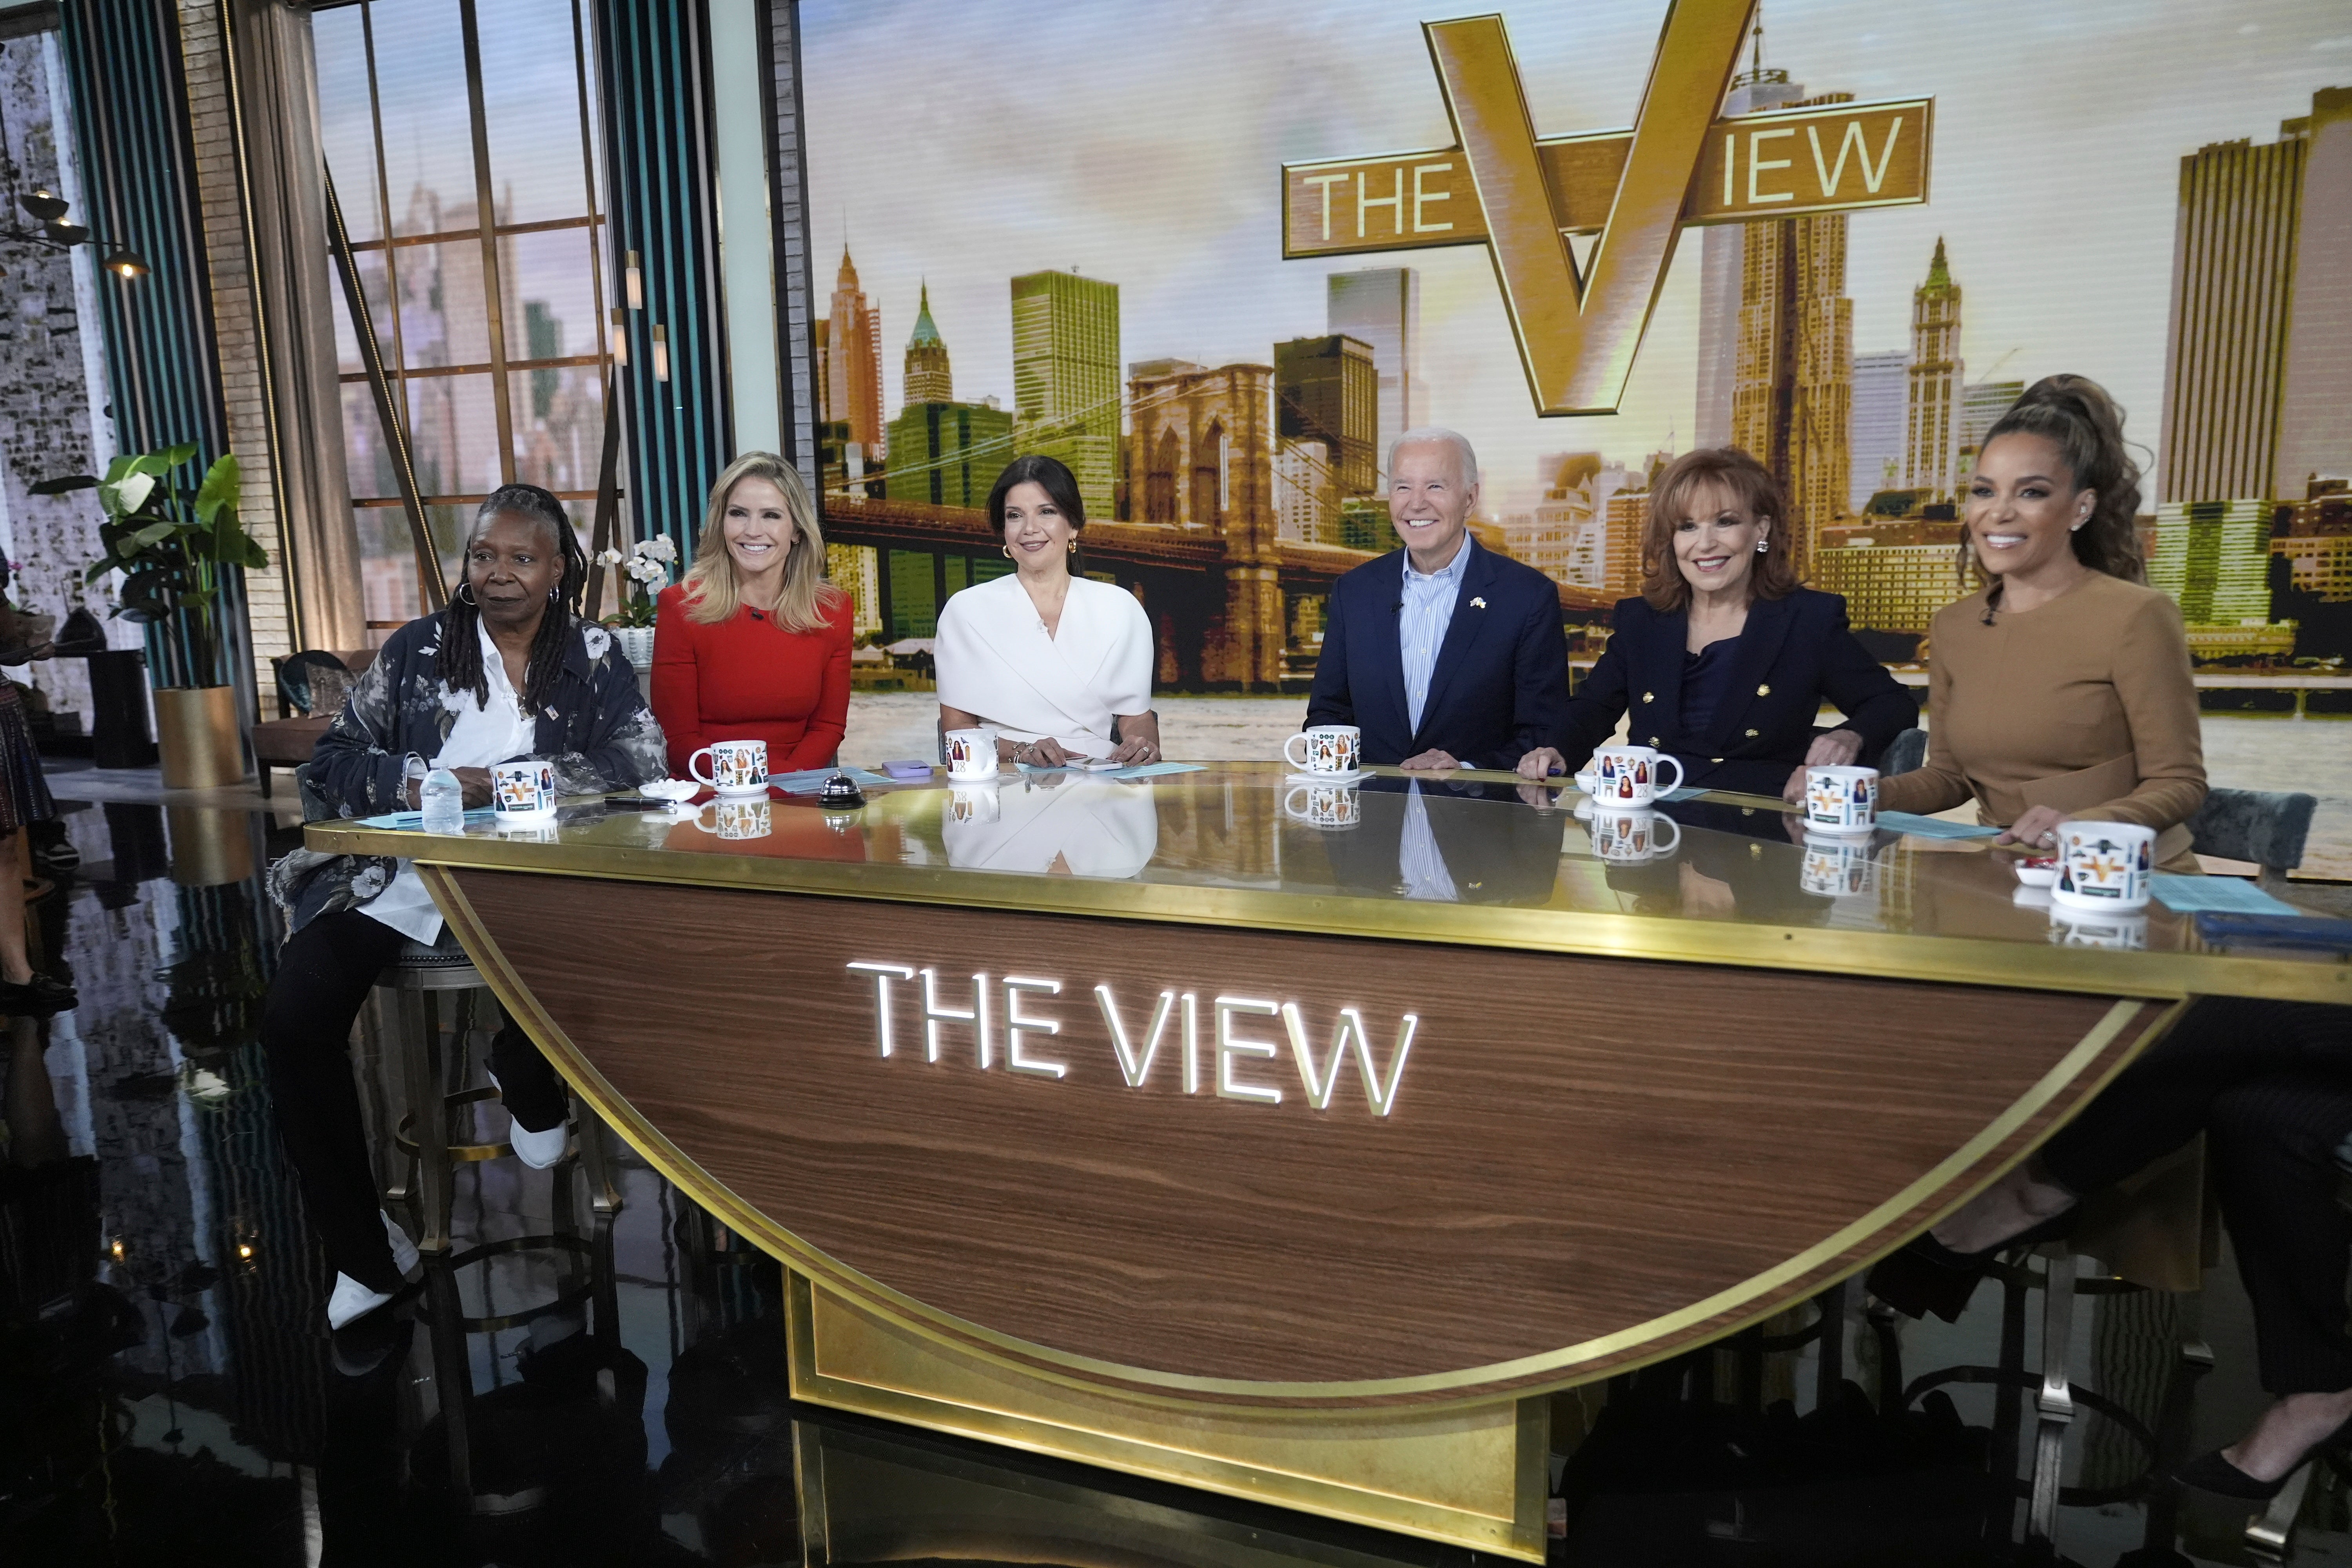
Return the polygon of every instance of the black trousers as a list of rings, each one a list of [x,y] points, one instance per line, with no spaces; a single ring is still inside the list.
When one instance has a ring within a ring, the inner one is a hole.
[[[406,940],[400,932],[355,910],[318,916],[287,942],[266,1002],[261,1030],[280,1139],[298,1176],[308,1213],[335,1268],[375,1290],[394,1291],[401,1282],[379,1215],[380,1202],[348,1054],[351,1031],[369,992]],[[509,1021],[493,1039],[492,1062],[506,1106],[520,1126],[536,1131],[557,1126],[565,1117],[565,1095],[561,1080],[528,1037]]]
[[[2352,1131],[2352,1007],[2237,998],[2209,998],[2197,1003],[2166,1038],[2135,1063],[2040,1152],[2044,1169],[2063,1186],[2083,1194],[2121,1179],[2204,1131],[2222,1212],[2254,1315],[2262,1384],[2273,1394],[2352,1389],[2352,1336],[2347,1333],[2347,1276],[2352,1262],[2352,1215],[2339,1203],[2335,1148]]]

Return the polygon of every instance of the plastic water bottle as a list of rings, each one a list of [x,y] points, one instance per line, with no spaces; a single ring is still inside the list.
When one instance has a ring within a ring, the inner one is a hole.
[[[462,833],[464,817],[463,787],[454,773],[445,768],[435,768],[425,775],[420,789],[423,830],[428,833],[455,835]]]

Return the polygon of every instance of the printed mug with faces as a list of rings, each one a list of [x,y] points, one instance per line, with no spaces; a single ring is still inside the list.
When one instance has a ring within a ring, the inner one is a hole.
[[[2059,874],[2050,894],[2054,903],[2074,910],[2124,910],[2144,909],[2149,900],[2155,829],[2134,824],[2071,819],[2056,828]]]
[[[1286,761],[1294,767],[1309,773],[1344,775],[1357,773],[1360,757],[1360,730],[1353,726],[1317,726],[1290,736],[1284,742],[1283,751]]]
[[[1806,771],[1805,826],[1808,835],[1866,835],[1874,832],[1879,778],[1878,770],[1856,766],[1831,765],[1809,767]]]
[[[1595,856],[1613,863],[1629,864],[1670,857],[1679,848],[1679,826],[1671,818],[1646,809],[1620,810],[1601,806],[1592,811],[1587,825]]]
[[[1806,893],[1830,897],[1866,896],[1876,891],[1875,847],[1869,838],[1854,836],[1826,836],[1808,831],[1804,838],[1801,884]]]
[[[944,737],[944,752],[950,779],[966,780],[993,779],[999,774],[998,731],[985,727],[947,731]]]
[[[557,804],[551,763],[544,760],[522,760],[496,763],[491,766],[493,803],[497,818],[508,821],[534,821],[552,816]]]
[[[953,784],[946,810],[947,820],[958,825],[994,823],[1001,818],[1003,802],[992,776],[987,783]]]
[[[1684,772],[1678,760],[1644,745],[1601,747],[1594,752],[1592,766],[1595,778],[1594,800],[1603,808],[1619,810],[1648,806],[1681,784]],[[1673,784],[1664,784],[1660,770],[1670,767],[1675,771]]]
[[[716,799],[703,805],[697,822],[702,830],[724,840],[747,840],[768,837],[772,829],[772,803],[764,794],[756,796]]]
[[[1292,785],[1284,797],[1284,811],[1290,818],[1322,829],[1341,829],[1356,827],[1361,820],[1360,792],[1352,786],[1301,780]]]
[[[766,742],[757,740],[718,741],[691,753],[688,769],[694,778],[722,795],[764,794],[768,785],[768,764]],[[700,763],[709,757],[710,773],[703,773]]]

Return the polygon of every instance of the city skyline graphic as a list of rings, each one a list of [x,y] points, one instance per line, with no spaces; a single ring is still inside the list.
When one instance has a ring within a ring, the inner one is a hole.
[[[1536,417],[1492,267],[1481,247],[1284,261],[1279,166],[1450,141],[1420,25],[1451,11],[1361,2],[1276,11],[1214,5],[1156,17],[1145,49],[1118,8],[810,5],[804,11],[812,236],[822,272],[847,252],[878,321],[879,422],[905,419],[908,338],[919,311],[953,362],[952,397],[1031,419],[1042,349],[1016,356],[1016,280],[1053,272],[1109,287],[1117,348],[1053,363],[1056,384],[1089,386],[1086,426],[1060,436],[1087,462],[1090,510],[1104,492],[1102,437],[1122,442],[1130,480],[1119,515],[1157,521],[1200,507],[1147,507],[1148,450],[1133,444],[1135,389],[1156,378],[1245,364],[1273,368],[1272,492],[1287,539],[1319,508],[1328,542],[1387,549],[1347,500],[1366,440],[1382,447],[1401,416],[1462,430],[1481,455],[1484,514],[1553,576],[1622,593],[1640,507],[1625,508],[1660,457],[1725,438],[1759,451],[1787,479],[1816,582],[1828,588],[1854,547],[1948,545],[1933,510],[1963,479],[1973,439],[2022,384],[2063,370],[2092,376],[2116,395],[2147,472],[2146,510],[2168,470],[2187,476],[2195,427],[2245,422],[2210,393],[2189,397],[2191,372],[2270,405],[2267,458],[2199,471],[2308,462],[2319,473],[2352,470],[2347,417],[2294,417],[2335,383],[2295,373],[2323,335],[2352,363],[2351,234],[2294,282],[2315,302],[2229,323],[2280,363],[2238,364],[2175,327],[2176,250],[2189,245],[2182,160],[2242,139],[2255,149],[2206,181],[2235,191],[2237,164],[2319,177],[2271,201],[2319,203],[2309,222],[2346,227],[2343,161],[2312,131],[2305,153],[2263,154],[2326,89],[2352,86],[2352,22],[2325,3],[2243,5],[2221,22],[2190,4],[1771,5],[1726,113],[1837,98],[1936,100],[1933,185],[1925,205],[1684,232],[1617,415]],[[1537,133],[1552,136],[1631,125],[1665,13],[1660,0],[1602,4],[1503,13]],[[853,74],[883,53],[940,86],[879,122]],[[2247,552],[2246,512],[2176,517],[2198,552]],[[1544,505],[1576,485],[1585,537],[1542,543]],[[2300,484],[2229,483],[2271,493],[2164,496],[2179,503],[2305,502]],[[1783,370],[1755,342],[1758,315],[1785,317]],[[1864,517],[1874,492],[1917,489],[1908,517]],[[1121,422],[1104,430],[1098,387],[1115,364]],[[2340,550],[2321,550],[2297,583],[2343,575]],[[2228,588],[2200,601],[2220,621],[2249,601]],[[2224,192],[2207,225],[2245,224]],[[2190,268],[2189,308],[2210,310]]]

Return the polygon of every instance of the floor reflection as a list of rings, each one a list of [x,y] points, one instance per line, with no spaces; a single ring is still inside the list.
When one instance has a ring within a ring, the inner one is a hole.
[[[0,1563],[664,1563],[1466,1564],[1469,1553],[793,1405],[787,1393],[779,1270],[630,1157],[619,1163],[620,1212],[600,1219],[574,1167],[539,1173],[507,1159],[467,1164],[457,1178],[453,1254],[428,1268],[377,1342],[331,1342],[323,1325],[325,1273],[276,1147],[255,1028],[279,935],[255,874],[297,831],[261,816],[113,803],[65,808],[79,864],[37,909],[40,962],[75,979],[79,1008],[0,1030]],[[1553,1560],[1575,1564],[1967,1563],[2012,1560],[2031,1449],[2041,1302],[2021,1279],[1989,1283],[1956,1326],[1872,1318],[1854,1291],[1837,1292],[1717,1347],[1552,1401],[1562,1530]],[[2087,1565],[2244,1561],[2242,1520],[2149,1484],[2151,1447],[2179,1455],[2228,1441],[2260,1406],[2244,1301],[2226,1267],[2199,1297],[2088,1293],[2075,1312],[2074,1363],[2092,1400],[2069,1434],[2059,1540],[2064,1559]],[[2315,1487],[2296,1546],[2309,1563],[2352,1557],[2342,1483]],[[382,1084],[381,1063],[361,1051],[362,1083]],[[2181,1352],[2209,1343],[2212,1371]]]

